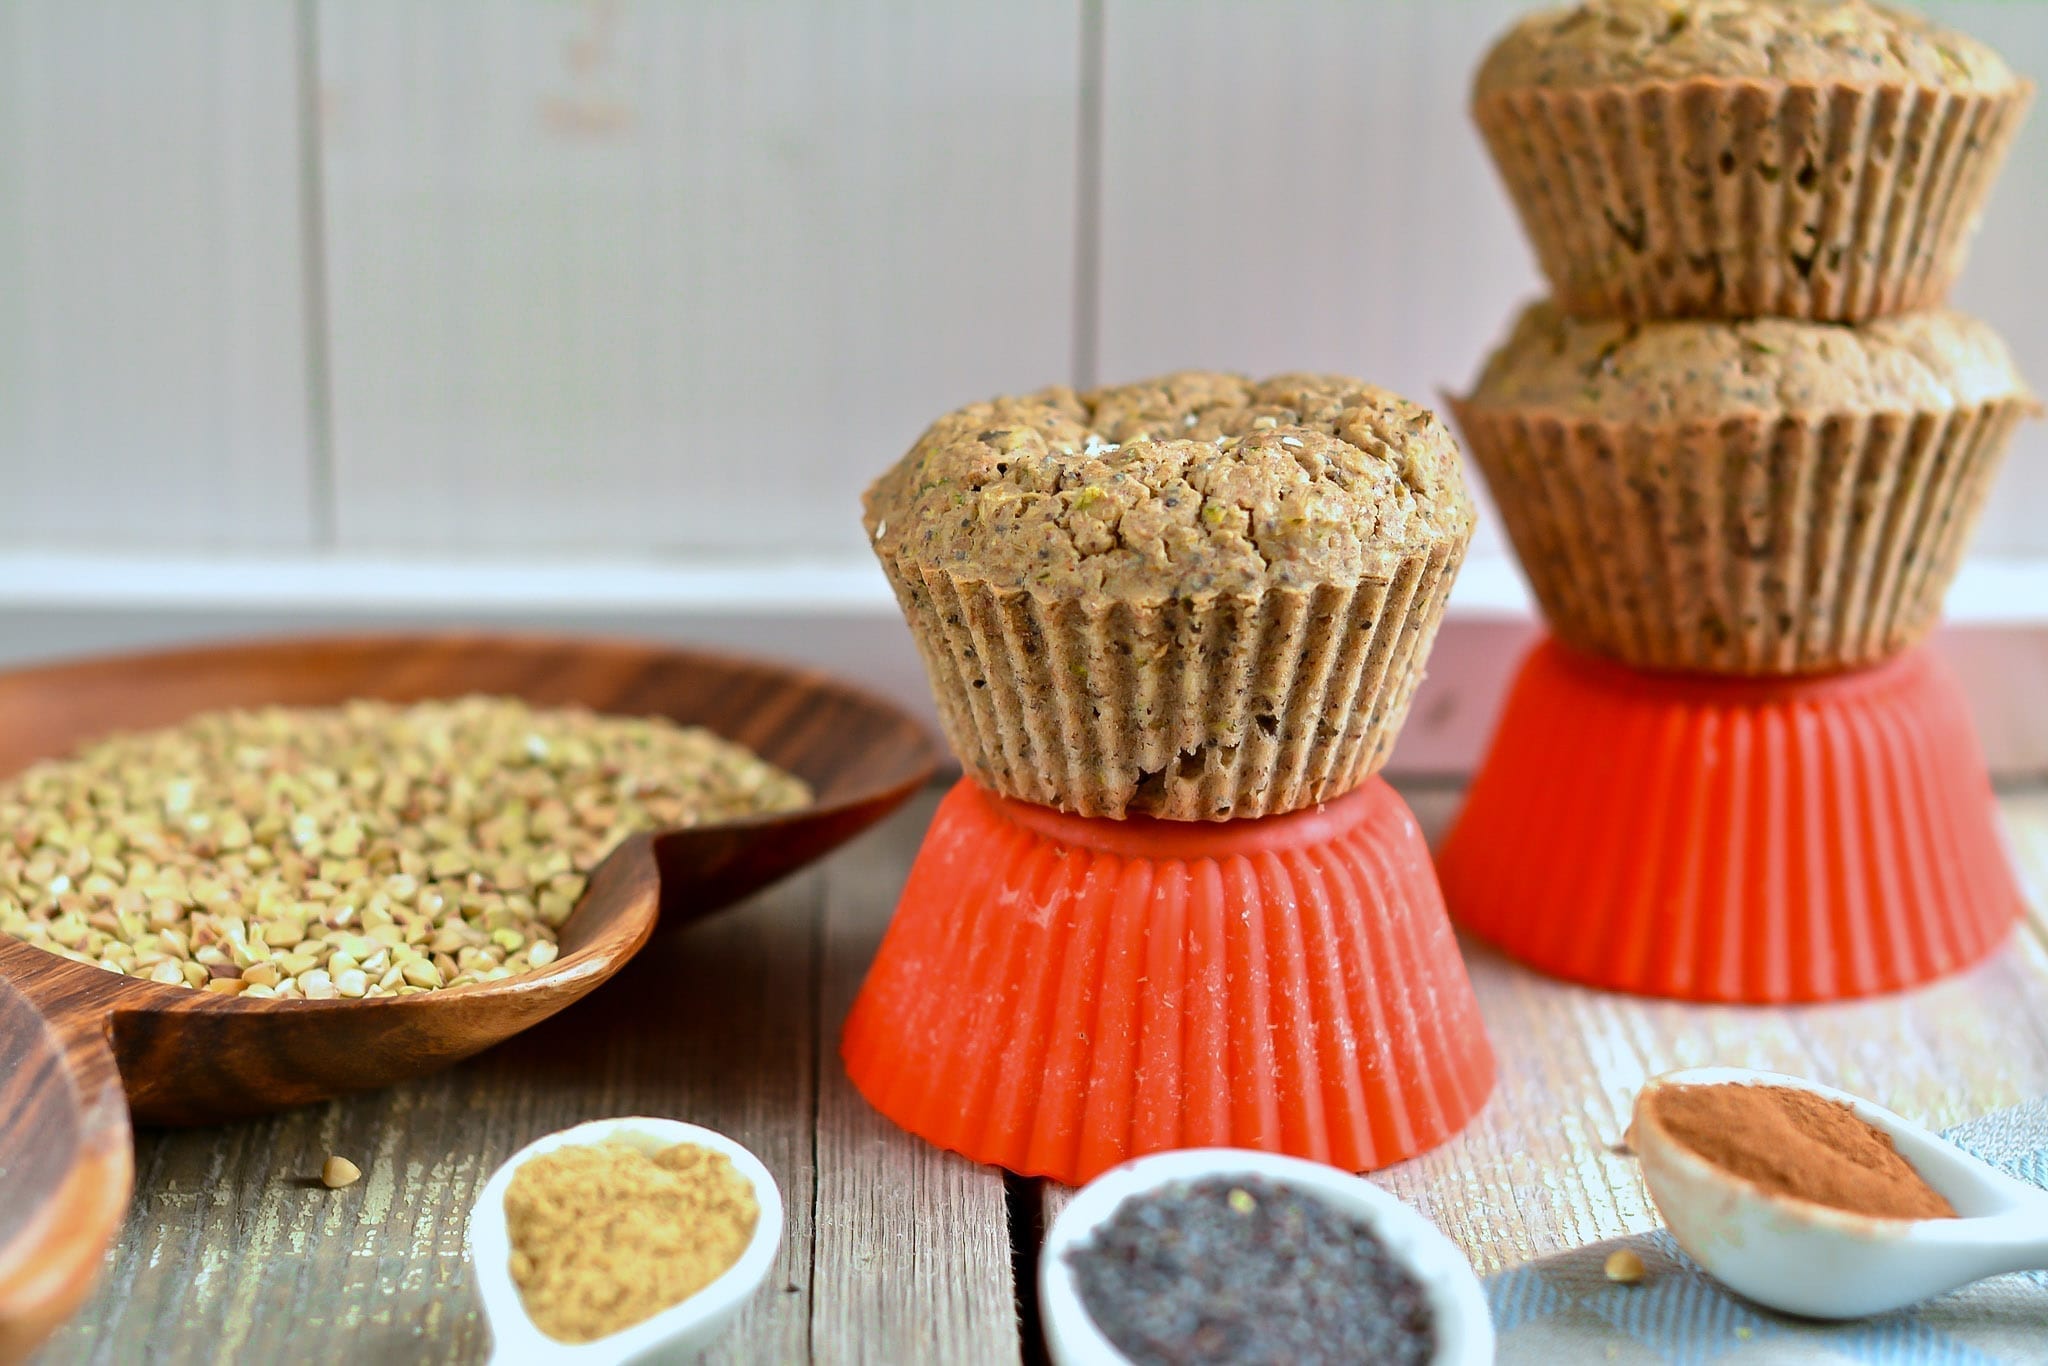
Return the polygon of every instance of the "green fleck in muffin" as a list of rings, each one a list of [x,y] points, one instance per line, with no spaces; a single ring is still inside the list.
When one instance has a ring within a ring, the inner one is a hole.
[[[1524,18],[1489,51],[1475,81],[1473,112],[1563,308],[1577,315],[1639,318],[1783,316],[1848,322],[1940,304],[1961,266],[1982,207],[2032,90],[1985,45],[1920,17],[1862,0],[1592,0]]]
[[[1628,322],[1573,319],[1546,301],[1527,309],[1455,412],[1546,614],[1566,642],[1643,667],[1729,674],[1786,674],[1837,670],[1877,663],[1920,641],[1931,629],[2014,426],[2037,409],[1999,336],[1983,323],[1950,310],[1906,314],[1852,326],[1791,320]]]
[[[942,418],[865,495],[867,529],[919,643],[951,742],[972,777],[1000,793],[1086,815],[1219,819],[1279,813],[1341,796],[1381,766],[1402,720],[1474,523],[1452,434],[1432,413],[1389,393],[1340,376],[1290,375],[1257,382],[1235,375],[1192,372],[1078,395],[1065,387],[975,404]]]

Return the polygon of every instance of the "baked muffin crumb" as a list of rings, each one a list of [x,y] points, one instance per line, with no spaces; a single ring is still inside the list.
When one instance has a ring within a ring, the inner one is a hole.
[[[974,404],[941,418],[866,494],[866,526],[925,662],[949,742],[974,781],[1003,795],[1092,817],[1221,820],[1274,815],[1337,799],[1379,770],[1399,732],[1474,524],[1454,438],[1434,413],[1390,393],[1338,375],[1288,374],[1258,382],[1236,374],[1190,371],[1079,394],[1061,387]]]
[[[1560,640],[1640,669],[1748,676],[1828,673],[1874,666],[1925,639],[1935,622],[2014,428],[2036,407],[1997,334],[1970,316],[1939,309],[1848,325],[1787,320],[1626,322],[1570,319],[1545,302],[1525,311],[1468,399],[1452,401],[1464,439],[1483,471],[1532,589]]]
[[[1190,371],[1079,394],[1064,386],[974,404],[941,418],[866,496],[867,527],[880,552],[945,569],[959,578],[1051,596],[1113,596],[1133,603],[1388,577],[1408,555],[1469,536],[1473,516],[1450,431],[1432,412],[1386,391],[1334,375],[1289,374],[1257,382],[1235,374]]]
[[[1771,318],[1740,321],[1676,320],[1643,323],[1573,318],[1546,299],[1524,310],[1506,341],[1491,355],[1468,402],[1475,409],[1536,410],[1615,423],[1683,423],[1752,415],[1812,416],[1846,412],[1942,412],[2028,394],[2005,343],[1991,327],[1970,316],[1948,309],[1908,313],[1851,325]]]

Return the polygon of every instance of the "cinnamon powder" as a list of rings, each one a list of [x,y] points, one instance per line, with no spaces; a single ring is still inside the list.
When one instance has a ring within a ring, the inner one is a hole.
[[[1848,1105],[1798,1089],[1743,1083],[1661,1087],[1649,1097],[1654,1118],[1677,1141],[1711,1163],[1772,1192],[1878,1218],[1913,1219],[1955,1217],[1955,1209],[1896,1152],[1890,1136],[1858,1117]]]

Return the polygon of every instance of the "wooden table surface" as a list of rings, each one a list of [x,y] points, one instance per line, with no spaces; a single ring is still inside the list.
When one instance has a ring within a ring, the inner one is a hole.
[[[221,1360],[482,1361],[489,1343],[462,1253],[467,1209],[493,1167],[532,1137],[587,1119],[630,1112],[679,1117],[726,1131],[757,1152],[780,1181],[789,1213],[779,1267],[708,1361],[1010,1362],[1043,1358],[1029,1292],[1037,1234],[1067,1194],[921,1145],[868,1109],[837,1064],[837,1033],[934,804],[927,793],[894,820],[820,866],[734,911],[658,943],[593,998],[473,1062],[410,1085],[237,1126],[139,1134],[133,1211],[95,1299],[37,1358],[43,1363]],[[1632,1161],[1613,1150],[1638,1083],[1664,1068],[1713,1062],[1772,1068],[1834,1083],[1938,1127],[2048,1090],[2048,790],[2028,788],[2002,802],[2034,914],[1995,961],[1933,988],[1865,1004],[1794,1009],[1697,1008],[1614,996],[1554,983],[1468,944],[1468,963],[1501,1062],[1498,1089],[1474,1125],[1448,1145],[1377,1177],[1436,1220],[1483,1271],[1656,1224]],[[1425,828],[1436,829],[1456,806],[1455,788],[1408,788]],[[332,1193],[313,1179],[330,1152],[358,1162],[364,1179]]]

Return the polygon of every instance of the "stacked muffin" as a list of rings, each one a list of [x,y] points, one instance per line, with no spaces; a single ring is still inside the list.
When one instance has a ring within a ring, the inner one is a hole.
[[[975,404],[943,417],[865,494],[865,526],[919,644],[950,743],[969,774],[988,790],[1085,816],[1219,820],[1277,814],[1331,800],[1357,787],[1382,765],[1404,717],[1474,524],[1452,434],[1431,412],[1380,389],[1334,375],[1286,375],[1258,382],[1230,374],[1183,373],[1080,394],[1062,387]]]
[[[2014,426],[2037,407],[1991,328],[1941,306],[2032,91],[1986,46],[1867,0],[1592,0],[1521,21],[1486,56],[1475,85],[1473,111],[1556,295],[1526,310],[1455,412],[1546,615],[1566,643],[1642,668],[1745,675],[1814,673],[1870,665],[1899,654],[1929,633]]]

